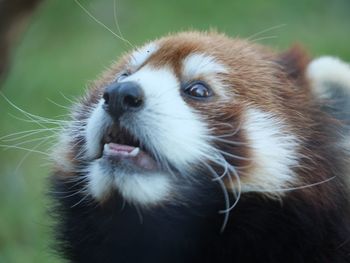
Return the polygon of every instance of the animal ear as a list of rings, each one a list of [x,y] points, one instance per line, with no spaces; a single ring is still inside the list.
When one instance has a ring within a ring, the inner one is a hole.
[[[310,61],[309,55],[308,54],[301,46],[296,44],[297,45],[292,46],[289,50],[278,55],[277,61],[276,61],[282,68],[285,73],[286,73],[287,77],[298,82],[302,82],[305,78],[305,71]]]

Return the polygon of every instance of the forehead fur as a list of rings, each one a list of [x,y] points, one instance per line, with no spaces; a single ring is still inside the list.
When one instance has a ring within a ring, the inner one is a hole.
[[[159,48],[157,52],[150,57],[148,63],[158,67],[169,63],[175,70],[180,70],[182,61],[184,60],[190,55],[195,53],[207,55],[215,58],[217,61],[222,63],[232,69],[238,68],[239,64],[241,68],[247,63],[245,62],[254,61],[258,64],[261,61],[266,60],[266,56],[270,56],[271,52],[260,46],[238,39],[232,39],[222,34],[211,32],[207,33],[195,32],[185,32],[163,38],[157,41]]]

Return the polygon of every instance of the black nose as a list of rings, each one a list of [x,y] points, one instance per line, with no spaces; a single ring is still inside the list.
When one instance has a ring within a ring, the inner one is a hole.
[[[139,85],[135,82],[123,82],[119,83],[113,83],[108,86],[107,87],[103,95],[105,102],[105,108],[110,115],[115,118],[119,118],[123,113],[132,111],[136,111],[140,109],[143,105],[144,101],[144,95],[143,91]]]

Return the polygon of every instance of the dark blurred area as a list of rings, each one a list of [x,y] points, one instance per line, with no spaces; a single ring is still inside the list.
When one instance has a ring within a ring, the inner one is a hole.
[[[121,35],[135,46],[168,33],[190,29],[207,30],[214,28],[233,37],[245,37],[280,50],[285,49],[297,42],[304,46],[313,57],[327,54],[337,56],[350,62],[350,0],[306,0],[283,1],[273,0],[267,1],[253,0],[249,1],[179,0],[175,1],[99,0],[60,1],[50,0],[0,0],[0,73],[3,77],[0,91],[5,95],[0,98],[0,263],[51,263],[61,262],[50,249],[52,241],[50,230],[51,219],[46,215],[49,201],[46,197],[47,189],[47,178],[50,172],[49,147],[53,145],[62,120],[66,120],[73,100],[83,94],[88,83],[130,47],[110,32]],[[42,2],[37,7],[35,2]],[[9,67],[4,65],[10,61]],[[86,11],[91,12],[92,18]]]
[[[11,49],[15,44],[18,39],[24,28],[29,22],[29,20],[33,13],[35,9],[39,4],[43,0],[2,0],[0,3],[0,82],[4,76],[9,66],[10,60],[10,55]]]

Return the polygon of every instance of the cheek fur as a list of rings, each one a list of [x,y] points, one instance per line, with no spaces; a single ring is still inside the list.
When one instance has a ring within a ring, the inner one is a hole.
[[[283,120],[269,113],[260,110],[256,108],[251,108],[246,111],[243,127],[247,137],[248,144],[251,149],[251,156],[252,164],[247,175],[243,177],[242,182],[243,191],[258,191],[279,195],[280,191],[291,186],[298,181],[297,175],[292,170],[298,166],[298,159],[299,141],[289,130]]]
[[[102,168],[101,162],[103,161],[99,160],[96,160],[89,166],[87,175],[88,181],[88,191],[95,199],[100,200],[104,200],[109,195],[112,190],[113,181],[113,177],[109,175],[109,172]]]
[[[105,100],[101,99],[96,106],[88,120],[85,131],[85,138],[86,144],[85,144],[87,159],[93,159],[98,157],[101,151],[101,141],[106,131],[108,126],[112,121],[110,117],[105,111],[102,106]]]

